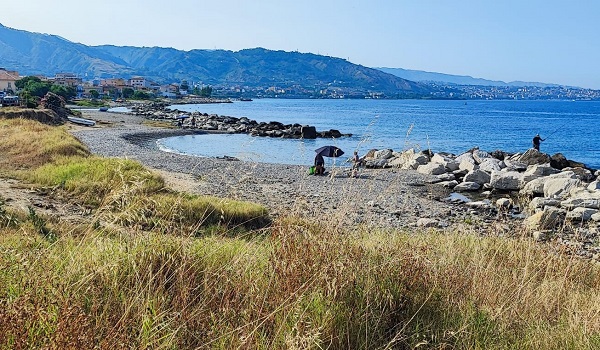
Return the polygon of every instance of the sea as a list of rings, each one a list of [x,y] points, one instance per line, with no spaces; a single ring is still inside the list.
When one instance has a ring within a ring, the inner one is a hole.
[[[475,147],[487,151],[501,150],[513,153],[524,152],[531,147],[532,139],[537,133],[545,140],[541,144],[541,151],[550,154],[561,153],[569,159],[585,163],[589,168],[600,169],[600,147],[597,143],[600,136],[600,101],[556,101],[492,100],[488,101],[468,100],[424,100],[330,99],[326,100],[298,99],[256,99],[252,101],[240,101],[218,104],[174,105],[170,108],[188,112],[198,112],[236,117],[246,117],[261,122],[277,121],[286,124],[313,125],[320,131],[334,129],[353,136],[331,139],[320,138],[312,140],[255,137],[243,134],[213,134],[178,136],[158,140],[158,146],[165,151],[207,157],[233,157],[247,161],[286,164],[299,164],[312,165],[315,154],[313,150],[326,145],[335,145],[346,153],[341,157],[328,160],[329,164],[345,165],[355,149],[361,155],[372,149],[391,149],[401,151],[410,148],[460,154]]]

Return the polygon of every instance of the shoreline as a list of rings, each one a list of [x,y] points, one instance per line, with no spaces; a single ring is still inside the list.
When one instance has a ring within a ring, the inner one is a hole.
[[[445,184],[457,181],[441,180],[451,174],[433,175],[410,169],[393,168],[371,169],[361,168],[357,178],[349,176],[352,169],[331,167],[327,176],[308,175],[308,166],[289,165],[210,158],[161,151],[154,142],[162,136],[193,132],[189,130],[159,128],[143,125],[144,117],[107,112],[86,111],[84,117],[99,121],[96,127],[75,127],[70,131],[89,148],[92,153],[102,156],[133,159],[163,176],[168,187],[176,191],[217,197],[225,201],[229,199],[248,201],[264,205],[273,217],[297,216],[320,222],[348,227],[364,227],[378,231],[405,230],[411,232],[432,229],[448,233],[458,232],[509,237],[528,235],[540,243],[551,241],[572,254],[600,261],[600,247],[588,244],[585,237],[600,236],[600,227],[596,224],[576,226],[563,225],[555,228],[533,227],[530,219],[544,214],[536,209],[536,214],[523,215],[532,209],[531,204],[536,201],[520,203],[520,191],[480,192],[464,192]],[[510,209],[513,205],[517,207],[515,213]]]
[[[299,214],[329,221],[333,219],[344,225],[363,225],[380,228],[403,228],[416,227],[419,219],[440,219],[440,228],[455,228],[463,225],[465,217],[478,216],[472,210],[453,204],[440,201],[450,193],[440,186],[428,183],[431,177],[413,171],[394,169],[362,169],[357,179],[348,176],[349,168],[329,168],[329,176],[309,176],[307,166],[264,163],[210,158],[160,151],[153,142],[166,135],[187,134],[195,132],[187,129],[164,130],[142,125],[143,117],[107,112],[83,111],[83,117],[99,121],[98,126],[90,128],[80,127],[73,129],[72,133],[88,146],[91,152],[102,156],[134,159],[154,170],[161,172],[170,183],[175,189],[193,193],[255,202],[266,206],[274,215]],[[489,221],[493,219],[482,216],[480,221]]]

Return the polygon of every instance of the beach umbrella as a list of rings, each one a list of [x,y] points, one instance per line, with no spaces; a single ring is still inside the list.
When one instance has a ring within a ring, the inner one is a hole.
[[[324,146],[317,149],[314,151],[318,154],[325,157],[338,157],[344,154],[342,150],[337,147],[333,146],[329,145],[331,146]]]

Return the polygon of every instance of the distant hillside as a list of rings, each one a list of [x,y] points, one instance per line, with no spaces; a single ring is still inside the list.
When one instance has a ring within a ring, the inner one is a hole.
[[[428,95],[430,91],[428,87],[378,70],[351,63],[343,59],[306,53],[275,51],[260,48],[243,50],[236,52],[221,50],[201,50],[183,51],[170,48],[146,47],[90,46],[72,42],[58,36],[17,30],[0,25],[0,67],[19,71],[21,75],[41,74],[51,76],[60,72],[74,73],[86,78],[129,77],[139,75],[155,80],[160,83],[177,82],[185,79],[213,85],[217,84],[251,86],[276,86],[283,87],[300,86],[306,89],[343,88],[350,92],[355,91],[359,93],[378,92],[395,96],[411,96]]]
[[[453,75],[441,73],[413,70],[398,68],[387,68],[381,67],[376,69],[399,77],[405,79],[417,82],[439,82],[451,84],[462,85],[496,86],[524,87],[525,86],[548,87],[556,87],[560,85],[535,82],[527,82],[519,81],[507,82],[490,80],[479,78],[474,78],[470,76]]]

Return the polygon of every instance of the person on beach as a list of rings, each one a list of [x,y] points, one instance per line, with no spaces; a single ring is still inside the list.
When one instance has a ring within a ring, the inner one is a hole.
[[[191,121],[191,127],[194,128],[196,127],[196,121],[195,116],[192,116]]]
[[[536,134],[533,139],[532,141],[533,145],[533,148],[539,151],[540,147],[540,142],[545,140],[541,138],[539,134]]]
[[[324,165],[324,159],[322,155],[317,153],[314,163],[315,169],[314,175],[323,175],[325,170]]]
[[[352,171],[351,176],[354,177],[358,177],[358,171],[360,166],[362,162],[359,156],[358,155],[358,151],[355,150],[352,159],[352,163],[353,161],[352,167]]]

